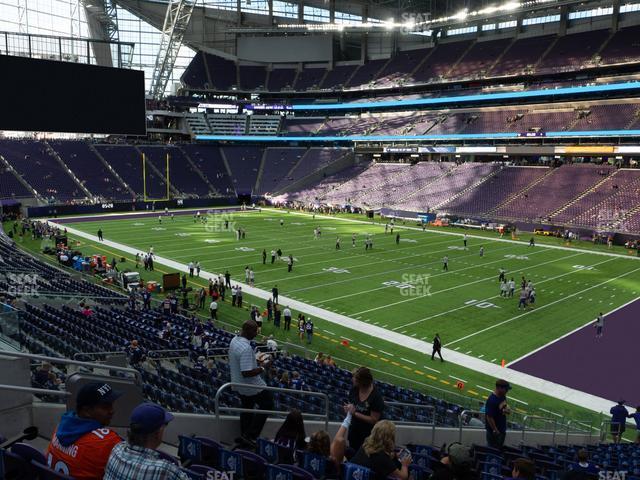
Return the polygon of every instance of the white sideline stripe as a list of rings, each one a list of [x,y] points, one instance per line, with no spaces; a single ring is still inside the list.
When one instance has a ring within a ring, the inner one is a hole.
[[[584,253],[607,256],[639,261],[640,257],[634,256],[624,256],[626,255],[600,251],[555,245],[537,244],[534,248],[545,248],[569,251],[576,251]],[[500,242],[504,242],[524,245],[528,246],[528,241],[515,240],[500,238],[494,238],[479,236],[471,234],[467,234],[467,238],[473,238],[485,241]],[[336,218],[324,215],[316,215],[316,217],[347,222],[358,223],[376,226],[380,225],[365,221],[346,218]],[[445,235],[462,237],[466,234],[453,232],[447,232],[435,230],[426,230],[424,232],[439,235]],[[421,227],[416,227],[396,225],[396,228],[418,231],[422,231]],[[290,212],[290,214],[305,216],[312,216],[303,212]],[[268,208],[263,208],[262,211],[280,212],[278,209]]]
[[[432,371],[436,373],[441,374],[441,371],[438,370],[427,366],[425,364],[423,367],[428,370]]]
[[[611,400],[576,390],[562,385],[511,369],[505,368],[477,358],[464,355],[447,348],[443,348],[443,354],[447,356],[449,361],[464,367],[494,378],[502,378],[517,385],[526,386],[527,389],[598,412],[608,412],[611,406]],[[378,338],[384,339],[389,342],[422,353],[433,347],[431,343],[399,334],[346,316],[333,313],[315,306],[281,296],[282,303],[287,304],[292,308],[332,323]],[[234,282],[240,285],[247,294],[266,300],[271,297],[271,292],[248,286],[239,282]],[[166,258],[157,256],[155,262],[182,272],[188,272],[187,266]],[[134,255],[139,250],[106,239],[102,244]],[[66,227],[69,232],[77,236],[97,242],[97,237],[71,227]],[[210,272],[202,271],[203,276],[214,275]],[[54,222],[45,220],[52,225],[64,228]],[[608,254],[617,258],[626,258],[616,255]],[[388,353],[380,350],[382,354],[394,356]]]
[[[464,305],[420,319],[394,328],[393,330],[395,330],[416,324],[430,319],[435,318],[463,309],[468,308],[473,306],[474,304],[469,305],[465,304]],[[577,254],[561,259],[556,259],[541,263],[532,267],[530,271],[538,267],[543,266],[550,263],[554,263],[561,260],[565,260],[581,254],[577,252]],[[539,284],[559,278],[579,271],[581,270],[572,270],[551,278],[537,282]],[[484,302],[495,298],[499,298],[500,294],[480,300],[480,302]]]
[[[546,348],[575,333],[580,330],[592,325],[596,321],[594,319],[582,325],[556,339],[549,342],[522,356],[508,363],[507,366],[510,366]],[[631,300],[607,313],[606,312],[605,318],[615,312],[625,307],[638,300],[637,298]]]
[[[541,411],[543,411],[552,415],[563,418],[563,415],[559,414],[555,412],[550,411],[546,409],[539,407],[538,409]]]
[[[382,350],[378,350],[381,351],[379,352],[388,356],[389,356],[393,357],[394,355],[390,353],[386,352]]]
[[[416,362],[412,361],[402,357],[400,357],[400,359],[406,362],[411,363],[411,364],[416,365]]]
[[[626,276],[635,272],[640,271],[640,267],[592,286],[582,291],[577,292],[544,305],[535,308],[518,315],[511,318],[490,326],[473,333],[460,338],[448,343],[450,345],[462,341],[511,322],[529,314],[533,312],[536,312],[576,296],[580,295],[580,294],[598,287],[610,282]],[[599,263],[597,265],[613,260],[610,259]]]

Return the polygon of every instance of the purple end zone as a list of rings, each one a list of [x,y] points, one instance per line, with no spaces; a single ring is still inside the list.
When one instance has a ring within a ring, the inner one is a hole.
[[[640,339],[640,298],[607,316],[606,315],[602,338],[595,338],[595,328],[590,324],[558,341],[517,362],[508,366],[512,369],[614,401],[624,399],[631,408],[640,405],[640,383],[637,372],[638,358],[638,343]]]

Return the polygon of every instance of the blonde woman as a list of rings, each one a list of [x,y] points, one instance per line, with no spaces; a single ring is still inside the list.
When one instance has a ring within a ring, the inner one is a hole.
[[[407,480],[409,476],[408,467],[412,460],[410,454],[405,450],[403,455],[399,458],[395,451],[395,434],[396,430],[395,426],[391,421],[385,420],[381,420],[375,424],[370,434],[365,440],[362,446],[351,460],[351,462],[371,469],[373,473],[373,480],[384,480],[389,476],[402,480]]]

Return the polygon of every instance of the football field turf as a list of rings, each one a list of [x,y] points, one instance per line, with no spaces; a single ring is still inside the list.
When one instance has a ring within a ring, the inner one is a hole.
[[[164,216],[161,225],[157,215],[140,218],[88,218],[81,221],[66,218],[65,225],[93,235],[101,228],[106,239],[146,252],[152,244],[156,255],[184,264],[199,261],[206,272],[230,271],[233,280],[244,282],[246,265],[255,270],[256,287],[269,291],[277,284],[281,295],[411,337],[430,341],[436,332],[442,337],[445,347],[498,365],[503,359],[509,363],[593,320],[600,311],[608,312],[638,297],[640,262],[627,256],[540,246],[501,240],[494,233],[469,231],[468,249],[455,230],[422,231],[411,224],[396,226],[393,234],[385,232],[385,226],[351,218],[313,216],[274,210],[258,212],[236,212],[229,217],[210,215],[206,224],[195,222],[192,215],[176,215],[174,220]],[[462,394],[482,400],[492,379],[450,363],[441,364],[385,339],[315,318],[317,333],[313,347],[330,351],[354,363],[365,363],[403,379],[451,390],[459,377],[468,384]],[[585,415],[585,411],[522,389],[514,395],[522,412],[536,410],[535,403],[562,414]],[[518,311],[518,295],[521,276],[533,282],[538,296],[534,307]],[[497,274],[502,267],[516,282],[515,298],[501,298]],[[283,259],[271,264],[271,249],[294,257],[293,272],[289,272]],[[232,228],[244,228],[247,238],[238,241]],[[371,234],[373,249],[365,250],[364,239]],[[449,256],[449,271],[443,271],[443,256]],[[349,343],[349,349],[337,350],[345,338]],[[262,265],[262,249],[267,250],[267,265]],[[313,239],[316,226],[322,230],[320,239]],[[206,285],[206,278],[193,281],[195,285]],[[224,229],[224,218],[230,221],[229,230]],[[356,234],[356,247],[352,247],[352,234]],[[97,245],[82,238],[84,245]],[[338,235],[341,249],[335,249]]]
[[[276,284],[280,294],[410,336],[430,340],[437,331],[447,347],[491,361],[511,361],[594,319],[600,311],[607,312],[638,297],[640,262],[627,258],[555,249],[469,237],[466,251],[461,237],[396,227],[393,234],[384,232],[384,226],[269,211],[265,213],[233,213],[228,231],[215,216],[205,225],[183,215],[159,223],[157,218],[88,222],[69,224],[90,234],[103,229],[105,238],[145,251],[152,245],[156,254],[185,264],[199,260],[204,271],[216,272],[230,271],[233,280],[244,282],[246,265],[255,270],[255,286],[269,291]],[[522,276],[533,282],[538,296],[534,307],[518,311],[518,296]],[[501,267],[517,282],[514,298],[501,298],[498,277]],[[284,258],[271,264],[271,251],[281,248]],[[245,240],[237,241],[232,226],[246,230]],[[290,253],[294,258],[293,272],[288,273],[285,259]],[[374,247],[366,252],[364,244],[367,233],[371,235]],[[443,258],[449,256],[449,271],[443,271]],[[314,239],[313,229],[319,226],[322,233],[319,239]],[[262,249],[267,251],[267,265],[262,264]],[[336,250],[336,237],[341,237],[340,250]],[[355,233],[357,237],[353,248],[351,237]],[[485,252],[481,258],[479,252],[482,245]]]

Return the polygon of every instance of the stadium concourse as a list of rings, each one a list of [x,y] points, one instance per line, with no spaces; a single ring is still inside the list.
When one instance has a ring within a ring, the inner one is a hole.
[[[608,348],[618,350],[617,354],[601,358],[606,351],[592,349],[593,343],[592,320],[577,333],[573,332],[564,337],[520,359],[510,362],[507,368],[457,351],[452,348],[444,348],[443,353],[448,361],[491,376],[504,378],[518,385],[524,385],[533,390],[596,411],[608,411],[612,402],[605,397],[611,396],[611,388],[628,399],[640,398],[640,391],[637,382],[630,381],[627,373],[621,370],[617,376],[608,374],[607,390],[590,381],[594,372],[611,372],[619,362],[626,364],[632,363],[635,354],[632,340],[638,323],[631,321],[639,303],[637,299],[607,315],[607,337],[619,339],[610,343]],[[312,316],[376,337],[385,338],[393,343],[421,352],[431,351],[431,343],[368,323],[288,297],[286,293],[279,295],[281,303]],[[95,221],[96,217],[86,216],[61,220],[47,220],[50,225],[65,228],[71,235],[96,241],[96,236],[70,226],[69,223]],[[155,254],[155,262],[177,271],[188,272],[188,265]],[[272,296],[272,292],[238,282],[246,293],[266,301]],[[135,248],[109,240],[103,240],[104,245],[134,255],[140,251]],[[156,214],[146,213],[114,214],[102,218],[153,218]],[[556,249],[570,252],[579,251],[581,249],[550,245],[539,245],[544,249]],[[573,351],[576,345],[581,346],[581,355],[573,355],[571,360],[563,359],[567,351]],[[435,231],[444,235],[483,239],[474,235]],[[203,270],[200,274],[205,278],[217,278],[223,272],[210,272]],[[604,251],[598,252],[587,251],[605,257],[618,257],[618,255]],[[420,231],[420,227],[397,225],[396,229]],[[640,271],[640,263],[637,267],[620,276],[637,275]],[[370,223],[365,221],[346,218],[341,222],[361,224]],[[309,217],[310,213],[290,212],[290,214]],[[591,288],[601,288],[610,282],[605,281]],[[511,239],[495,239],[499,242],[514,243]],[[334,218],[315,213],[314,218]],[[519,315],[496,325],[515,320],[523,315]],[[189,216],[194,211],[178,212]],[[640,262],[635,256],[629,260]],[[260,209],[267,212],[271,209]]]

